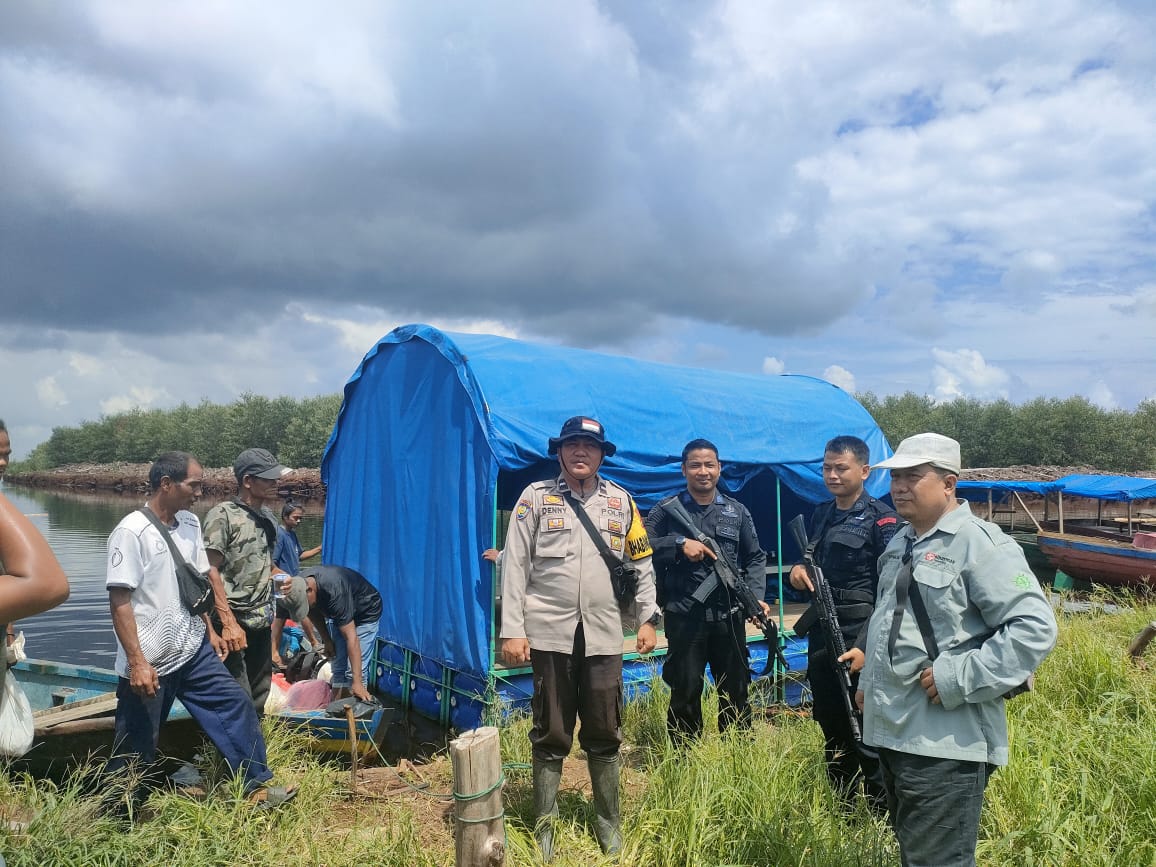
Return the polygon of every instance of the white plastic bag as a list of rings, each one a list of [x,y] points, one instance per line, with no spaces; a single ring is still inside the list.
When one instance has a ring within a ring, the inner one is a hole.
[[[10,666],[27,659],[27,655],[25,651],[25,634],[21,630],[16,636],[11,644],[6,646],[6,653],[7,661]]]
[[[32,710],[28,699],[10,670],[4,679],[3,691],[0,695],[0,755],[16,758],[24,755],[32,746],[34,734],[34,722]]]

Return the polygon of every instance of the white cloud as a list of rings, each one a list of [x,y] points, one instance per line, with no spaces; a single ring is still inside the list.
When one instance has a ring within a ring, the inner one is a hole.
[[[1114,410],[1119,408],[1118,403],[1111,389],[1103,380],[1096,382],[1088,394],[1088,399],[1094,404],[1106,410]]]
[[[159,388],[133,386],[127,394],[111,397],[100,402],[101,412],[106,415],[113,415],[131,410],[135,408],[148,409],[161,402],[172,403],[172,398],[165,389]]]
[[[850,394],[854,394],[856,389],[855,378],[851,372],[844,368],[838,365],[830,365],[823,371],[822,378]]]
[[[762,372],[767,375],[775,376],[783,373],[785,369],[785,363],[781,360],[772,356],[767,356],[763,358],[762,367]]]
[[[68,397],[57,381],[55,376],[48,376],[37,380],[36,389],[40,403],[47,408],[59,408],[69,404]]]
[[[951,351],[933,348],[932,355],[936,363],[932,373],[933,395],[938,402],[947,402],[960,397],[970,397],[984,399],[1006,398],[1009,376],[1005,371],[986,362],[980,352],[973,349],[962,349]]]

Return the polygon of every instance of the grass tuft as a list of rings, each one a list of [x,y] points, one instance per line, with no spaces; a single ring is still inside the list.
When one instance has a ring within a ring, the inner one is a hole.
[[[211,748],[199,765],[208,791],[200,800],[170,791],[154,794],[129,823],[105,816],[108,803],[129,803],[124,787],[92,791],[98,768],[85,766],[60,784],[0,771],[0,816],[29,823],[23,831],[0,821],[0,849],[10,865],[298,865],[382,864],[403,867],[443,867],[454,864],[452,834],[434,790],[449,791],[448,759],[441,757],[425,771],[436,783],[428,793],[350,798],[347,768],[322,762],[305,751],[296,734],[268,725],[269,756],[279,783],[299,784],[299,797],[281,811],[259,812],[247,804]],[[1059,645],[1038,673],[1036,690],[1009,703],[1012,763],[995,774],[987,791],[978,856],[983,865],[1156,865],[1156,660],[1146,670],[1126,660],[1127,643],[1156,615],[1156,605],[1128,598],[1123,614],[1062,615]],[[626,706],[622,725],[627,742],[623,775],[624,851],[619,863],[679,867],[734,865],[807,865],[835,867],[893,865],[899,856],[891,831],[865,809],[842,817],[823,773],[821,731],[809,720],[786,715],[757,721],[751,734],[720,737],[713,729],[718,697],[709,689],[703,704],[709,730],[701,741],[680,752],[665,738],[667,688],[656,678],[651,694]],[[588,867],[616,863],[601,855],[593,836],[585,768],[575,762],[561,793],[555,864]],[[530,772],[508,767],[505,793],[508,865],[536,864]],[[515,717],[500,734],[505,763],[529,763],[528,719]]]

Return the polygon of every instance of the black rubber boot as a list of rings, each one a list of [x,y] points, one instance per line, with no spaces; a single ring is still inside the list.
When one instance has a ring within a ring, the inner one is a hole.
[[[554,825],[558,815],[557,795],[561,780],[562,760],[543,761],[533,760],[533,789],[535,820],[535,835],[544,863],[549,863],[553,857]]]
[[[597,839],[604,854],[617,854],[621,848],[619,781],[619,756],[608,759],[600,759],[590,756],[587,761],[593,792],[593,804],[595,813],[594,828]]]

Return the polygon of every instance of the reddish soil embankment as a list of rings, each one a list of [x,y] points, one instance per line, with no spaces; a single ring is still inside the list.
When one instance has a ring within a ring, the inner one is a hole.
[[[40,488],[127,492],[147,492],[149,464],[88,464],[70,465],[40,472],[11,472],[5,477],[10,483]],[[297,469],[279,484],[280,496],[305,500],[323,498],[325,494],[319,469]],[[236,491],[236,482],[231,468],[206,468],[204,472],[204,494],[216,497],[227,497]]]

